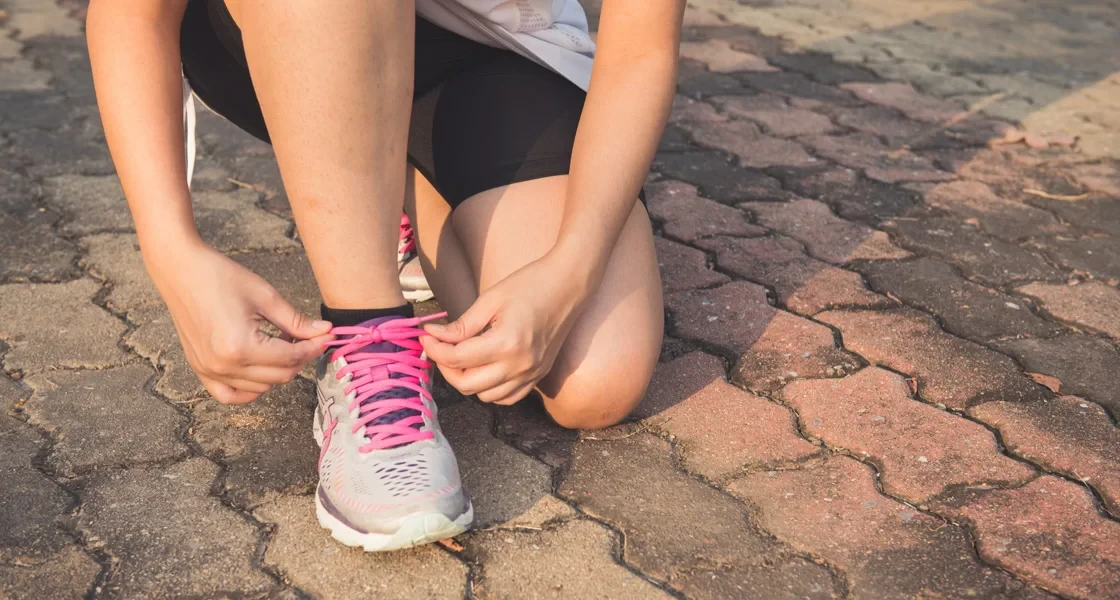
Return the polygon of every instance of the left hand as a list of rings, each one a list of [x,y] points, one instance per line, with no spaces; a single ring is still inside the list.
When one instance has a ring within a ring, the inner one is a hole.
[[[515,403],[525,397],[550,370],[586,298],[577,286],[570,285],[572,278],[562,266],[563,261],[547,255],[520,269],[482,293],[461,317],[448,325],[429,324],[425,328],[429,335],[421,338],[427,356],[435,362],[447,381],[465,395],[476,395],[483,402],[507,405]]]

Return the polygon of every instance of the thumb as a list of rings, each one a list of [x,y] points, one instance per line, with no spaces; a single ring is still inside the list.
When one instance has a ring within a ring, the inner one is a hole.
[[[425,331],[431,336],[444,343],[457,344],[480,333],[492,320],[495,313],[484,295],[476,300],[462,316],[447,325],[429,324],[425,326]]]
[[[329,322],[313,319],[299,312],[276,291],[272,290],[267,299],[259,308],[260,316],[279,328],[283,333],[295,339],[309,339],[329,333],[331,326]]]

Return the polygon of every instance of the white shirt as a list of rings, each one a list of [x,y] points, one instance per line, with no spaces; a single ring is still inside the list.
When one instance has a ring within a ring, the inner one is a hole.
[[[515,51],[561,75],[586,91],[590,80],[595,44],[590,35],[586,14],[577,0],[416,0],[415,5],[418,14],[433,23],[453,32],[483,44]]]

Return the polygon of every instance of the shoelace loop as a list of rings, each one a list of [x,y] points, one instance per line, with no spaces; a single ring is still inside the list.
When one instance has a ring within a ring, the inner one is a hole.
[[[402,214],[399,232],[399,242],[398,254],[409,254],[415,249],[416,245],[414,231],[406,214]]]
[[[354,392],[354,398],[346,409],[351,412],[358,410],[358,416],[351,432],[356,433],[363,428],[368,441],[358,448],[363,453],[390,448],[435,437],[432,431],[423,429],[424,420],[435,417],[424,401],[433,402],[430,392],[424,386],[431,382],[428,372],[430,362],[422,358],[422,347],[418,338],[426,332],[417,325],[444,317],[446,312],[420,318],[394,319],[372,327],[335,327],[331,333],[344,338],[329,342],[325,346],[339,346],[330,354],[331,361],[344,357],[347,364],[336,373],[336,378],[340,380],[350,374],[351,379],[343,391],[348,395]],[[389,341],[402,349],[391,352],[376,352],[362,351],[366,346]],[[409,415],[389,423],[374,423],[377,419],[401,410],[408,411]],[[402,397],[380,398],[374,397],[391,389],[400,394],[416,393]]]

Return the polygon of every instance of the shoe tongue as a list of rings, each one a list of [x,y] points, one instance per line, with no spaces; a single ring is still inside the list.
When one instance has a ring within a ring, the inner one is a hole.
[[[396,352],[404,349],[391,341],[383,341],[376,343],[371,343],[361,348],[358,352],[387,353]],[[406,317],[396,316],[392,316],[380,317],[363,322],[358,325],[360,327],[376,327],[390,321],[402,319]]]
[[[384,341],[369,344],[356,351],[364,353],[391,353],[405,351],[404,348],[390,341]],[[419,413],[411,409],[399,409],[376,419],[369,424],[374,425],[390,424]],[[414,396],[415,392],[406,388],[392,388],[376,394],[363,403],[373,402],[380,400]],[[358,327],[377,327],[389,321],[406,318],[401,316],[387,316],[373,319],[360,323]],[[401,374],[391,374],[389,378],[394,379],[405,377]]]

